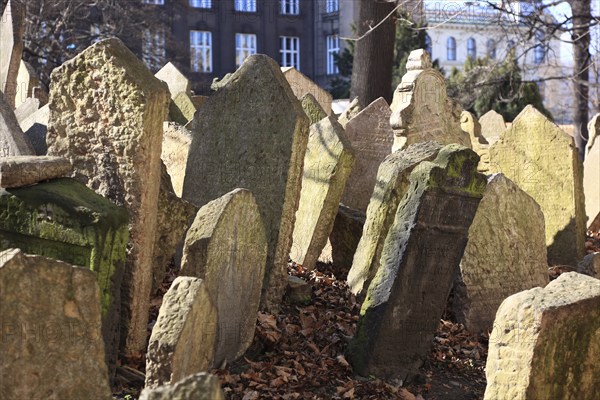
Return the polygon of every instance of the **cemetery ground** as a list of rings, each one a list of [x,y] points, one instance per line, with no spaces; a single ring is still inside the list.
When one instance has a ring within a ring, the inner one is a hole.
[[[349,342],[354,335],[361,306],[348,288],[346,281],[347,271],[319,262],[315,270],[309,271],[290,261],[287,273],[307,281],[311,290],[311,301],[304,304],[290,301],[287,295],[277,315],[259,313],[253,343],[244,356],[238,361],[210,372],[218,375],[227,398],[239,400],[274,399],[330,399],[473,400],[482,399],[486,386],[485,371],[489,334],[473,335],[462,324],[455,322],[451,310],[447,309],[439,324],[428,358],[413,381],[403,386],[398,382],[382,380],[372,376],[362,377],[356,375],[344,356]],[[135,358],[121,361],[117,376],[117,383],[112,399],[136,400],[144,384],[145,353]],[[171,268],[153,299],[150,314],[150,327],[156,320],[163,296],[179,273]],[[587,254],[600,251],[600,231],[588,234],[586,245]],[[558,265],[549,267],[550,280],[556,279],[562,273],[571,271],[571,267]]]

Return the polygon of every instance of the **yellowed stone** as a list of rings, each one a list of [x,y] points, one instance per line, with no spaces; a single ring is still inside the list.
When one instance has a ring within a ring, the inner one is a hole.
[[[331,94],[322,88],[309,78],[293,67],[282,67],[281,69],[292,90],[296,97],[300,100],[308,93],[312,94],[316,100],[321,106],[327,115],[332,115],[332,109],[331,105],[333,100]]]
[[[494,144],[500,137],[506,129],[506,124],[502,115],[493,110],[491,110],[480,117],[479,121],[481,127],[481,131],[482,135],[485,139],[490,145]]]
[[[584,163],[584,180],[583,185],[585,196],[585,207],[587,218],[587,225],[591,228],[594,221],[600,214],[600,140],[595,140],[592,147],[588,148]]]
[[[471,113],[467,111],[463,111],[461,115],[461,129],[469,134],[471,142],[472,148],[480,157],[480,162],[478,166],[478,170],[483,173],[489,172],[489,145],[481,133],[481,125],[475,116]]]

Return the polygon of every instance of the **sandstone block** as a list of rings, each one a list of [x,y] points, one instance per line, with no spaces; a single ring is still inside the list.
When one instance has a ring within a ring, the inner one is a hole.
[[[17,119],[12,108],[9,103],[5,100],[5,96],[0,91],[0,157],[35,155],[34,151],[30,141],[25,135],[19,126]]]
[[[309,119],[311,125],[316,123],[327,117],[327,115],[321,106],[314,97],[311,93],[308,93],[301,98],[302,108]]]
[[[220,385],[219,377],[205,373],[199,373],[187,377],[171,385],[162,386],[151,389],[147,388],[142,391],[139,400],[226,400]]]
[[[11,109],[14,109],[17,90],[17,79],[24,46],[23,37],[25,32],[26,12],[25,3],[20,1],[8,0],[1,19],[0,30],[0,69],[0,91],[4,93],[7,102]]]
[[[35,154],[39,156],[43,156],[47,154],[47,146],[46,141],[47,129],[49,118],[49,106],[45,105],[25,119],[20,124],[20,126],[28,140],[31,142]]]
[[[41,156],[16,156],[10,157],[0,158],[0,187],[5,188],[18,188],[57,178],[64,177],[70,174],[73,169],[69,160],[61,157]]]
[[[502,115],[493,110],[491,110],[480,117],[479,121],[481,127],[481,131],[482,135],[489,144],[492,145],[499,140],[503,133],[506,129],[506,124]]]
[[[331,109],[332,97],[330,93],[319,86],[306,76],[293,67],[282,67],[281,69],[295,96],[300,100],[307,94],[311,93],[327,115],[331,115],[332,111]]]

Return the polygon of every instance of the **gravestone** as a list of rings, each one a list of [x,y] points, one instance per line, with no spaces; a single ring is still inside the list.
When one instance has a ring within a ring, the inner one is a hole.
[[[0,158],[0,188],[17,188],[31,185],[48,180],[67,176],[71,173],[72,167],[69,160],[60,157],[36,156],[17,156],[13,157],[8,157]]]
[[[163,125],[164,132],[161,158],[165,165],[173,186],[174,191],[180,198],[182,195],[185,172],[189,150],[192,139],[191,131],[172,122],[165,122]]]
[[[548,268],[546,256],[544,217],[538,204],[515,184],[501,174],[490,176],[486,188],[468,233],[468,241],[460,265],[460,272],[454,286],[453,309],[458,322],[462,323],[473,333],[491,330],[496,312],[502,301],[510,295],[538,286],[544,287],[548,282]]]
[[[391,111],[387,103],[382,97],[373,102],[347,122],[345,128],[346,136],[355,150],[356,158],[355,165],[349,178],[341,202],[348,207],[365,212],[367,208],[376,183],[377,171],[379,166],[387,156],[391,154],[394,141],[394,134],[389,123]]]
[[[75,178],[116,204],[125,206],[129,212],[130,240],[128,247],[126,273],[123,284],[122,344],[125,355],[145,349],[150,294],[152,283],[152,256],[157,227],[157,210],[160,179],[160,159],[162,136],[162,125],[166,115],[168,93],[166,85],[154,77],[144,64],[116,37],[98,42],[52,72],[49,107],[50,113],[47,137],[48,154],[69,158],[73,165]]]
[[[214,359],[216,367],[224,361],[231,362],[242,356],[253,340],[261,293],[266,260],[267,244],[264,228],[257,204],[251,192],[245,189],[237,189],[203,206],[198,212],[185,238],[181,271],[183,275],[201,278],[217,311],[217,335]]]
[[[347,278],[350,289],[354,294],[362,298],[366,292],[370,282],[377,270],[380,260],[382,249],[390,228],[394,221],[397,209],[409,186],[409,176],[413,169],[422,162],[434,160],[442,146],[435,142],[425,142],[410,146],[405,150],[393,153],[386,158],[379,168],[375,187],[366,214],[366,218],[361,237],[355,252],[351,268]]]
[[[0,250],[11,248],[19,248],[30,254],[35,254],[59,260],[75,265],[88,268],[95,272],[100,288],[100,295],[103,317],[102,332],[106,345],[107,363],[112,372],[116,364],[119,340],[121,299],[120,289],[125,267],[126,248],[128,239],[127,212],[73,179],[63,178],[23,188],[0,191],[0,209],[5,211],[0,214]]]
[[[427,141],[436,141],[442,145],[456,143],[470,148],[471,144],[468,134],[463,131],[460,126],[460,107],[447,96],[445,77],[437,70],[432,68],[432,64],[428,54],[422,49],[411,51],[407,63],[407,72],[396,89],[391,107],[392,113],[390,123],[396,136],[405,137],[407,145]]]
[[[26,12],[25,3],[20,1],[8,0],[2,16],[0,22],[0,91],[4,93],[6,102],[10,106],[11,110],[15,108],[15,104],[17,89],[17,79],[24,46],[23,37],[25,32]]]
[[[139,400],[226,400],[218,377],[207,373],[198,373],[187,377],[171,385],[160,386],[152,389],[146,387],[140,395]]]
[[[214,350],[217,331],[217,312],[212,303],[204,282],[200,279],[192,277],[180,276],[174,282],[163,298],[158,317],[152,331],[146,356],[146,387],[151,388],[176,382],[192,374],[208,371],[213,365]]]
[[[483,400],[520,400],[561,399],[596,400],[598,396],[598,379],[600,368],[597,362],[600,356],[600,280],[574,272],[569,272],[552,281],[544,288],[535,288],[515,294],[504,300],[497,313],[493,331],[489,339],[489,350],[486,367],[487,386]]]
[[[345,128],[346,124],[361,111],[361,107],[357,96],[349,103],[342,113],[338,116],[338,122]]]
[[[498,141],[502,134],[506,129],[506,124],[502,115],[493,110],[491,110],[480,117],[479,121],[481,128],[481,133],[487,142],[491,145]]]
[[[345,136],[344,130],[334,117],[326,117],[318,123],[311,125],[309,139],[304,162],[304,168],[302,182],[302,189],[293,232],[293,242],[290,256],[291,260],[310,270],[314,269],[319,256],[326,244],[334,222],[342,195],[355,161],[355,151]]]
[[[501,138],[490,148],[491,172],[501,172],[532,197],[540,205],[545,218],[546,242],[548,249],[548,260],[551,265],[561,264],[574,266],[584,256],[585,228],[585,201],[583,197],[582,168],[572,137],[568,136],[556,125],[532,106],[527,106],[514,120],[511,127],[505,131]]]
[[[95,274],[91,271],[48,258],[24,254],[20,249],[10,249],[0,253],[0,313],[2,327],[2,340],[0,344],[0,384],[3,399],[112,399],[101,335],[100,296]]]
[[[179,92],[171,101],[169,107],[169,118],[171,121],[183,126],[184,126],[191,122],[194,118],[195,114],[197,110],[195,105],[192,100],[191,96],[184,92]]]
[[[12,108],[5,99],[5,97],[0,91],[0,158],[4,157],[15,156],[34,155],[34,151],[32,145],[19,126],[17,119]]]
[[[26,137],[31,143],[34,151],[37,156],[42,156],[47,154],[47,146],[46,141],[47,129],[49,118],[49,106],[45,105],[22,121],[20,126]]]
[[[35,98],[28,98],[21,102],[17,107],[14,112],[18,122],[20,124],[26,119],[37,111],[41,108],[41,104],[39,100]]]
[[[189,79],[173,64],[169,62],[159,70],[155,75],[156,78],[160,80],[165,82],[168,86],[171,97],[173,99],[180,93],[185,93],[191,96],[191,87]]]
[[[321,106],[327,115],[331,115],[332,113],[331,105],[333,100],[331,94],[322,88],[306,76],[293,67],[282,67],[281,69],[295,96],[300,100],[308,93],[312,94],[316,100]]]
[[[592,231],[596,231],[600,230],[600,226],[593,226],[594,220],[600,216],[600,140],[596,139],[592,147],[588,148],[583,165],[583,186],[585,197],[585,210],[587,217],[587,225]]]
[[[368,288],[366,298],[362,305],[356,332],[348,348],[348,358],[355,372],[364,376],[371,375],[396,378],[404,381],[417,372],[430,350],[437,327],[446,307],[446,302],[467,241],[467,233],[486,185],[486,177],[476,172],[479,157],[472,150],[453,144],[443,148],[433,162],[427,161],[421,162],[410,174],[409,187],[399,206],[383,247],[377,271]]]
[[[352,209],[340,204],[329,239],[331,246],[331,253],[332,263],[337,267],[345,271],[349,271],[352,265],[353,258],[362,234],[365,221],[365,213],[357,210]]]
[[[264,55],[251,55],[218,91],[207,100],[200,114],[190,149],[185,176],[183,198],[200,207],[238,187],[248,188],[255,197],[264,223],[268,242],[267,262],[261,304],[264,308],[272,310],[277,308],[285,290],[288,258],[291,249],[294,221],[300,195],[303,162],[308,139],[309,121],[276,62]]]
[[[314,97],[311,93],[308,93],[302,97],[301,101],[302,107],[305,113],[309,119],[311,125],[316,123],[327,117],[327,115],[321,106]]]
[[[472,149],[480,156],[480,163],[478,167],[479,171],[486,174],[489,170],[489,145],[485,138],[481,135],[481,125],[475,116],[471,113],[467,111],[463,111],[461,115],[461,129],[469,134]]]
[[[588,142],[586,146],[586,154],[589,152],[596,142],[600,133],[600,112],[592,118],[588,124]]]
[[[48,94],[40,80],[38,75],[34,68],[30,64],[22,60],[21,61],[17,77],[16,107],[17,107],[28,99],[33,98],[39,100],[41,106],[47,104],[48,100]]]

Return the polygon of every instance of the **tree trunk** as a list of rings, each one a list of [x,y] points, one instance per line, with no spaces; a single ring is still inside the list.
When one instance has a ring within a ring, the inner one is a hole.
[[[384,97],[390,104],[392,93],[392,81],[393,55],[395,36],[395,17],[387,19],[367,36],[356,43],[353,65],[350,95],[351,99],[358,97],[360,106],[363,108],[379,97]],[[359,22],[357,28],[359,37],[364,34],[381,21],[396,7],[396,3],[377,0],[360,0]]]
[[[590,0],[574,0],[570,2],[571,4],[573,19],[573,27],[572,36],[574,43],[574,65],[575,81],[574,88],[575,92],[574,113],[574,128],[575,142],[581,159],[584,159],[584,152],[588,137],[587,125],[589,118],[589,78],[590,56],[589,50],[590,42],[590,32],[589,25],[591,21],[591,9]]]

